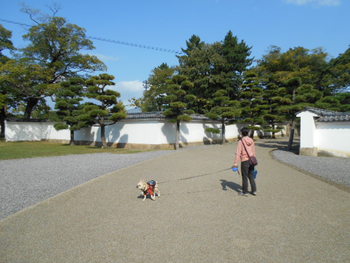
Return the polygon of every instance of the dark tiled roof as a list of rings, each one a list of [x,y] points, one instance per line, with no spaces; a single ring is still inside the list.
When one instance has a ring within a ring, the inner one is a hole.
[[[129,112],[126,119],[165,119],[164,115],[160,112]]]
[[[136,112],[138,113],[129,112],[126,119],[132,119],[147,120],[152,119],[159,120],[163,120],[167,118],[161,113],[163,112]],[[203,115],[196,114],[193,114],[192,116],[191,114],[192,120],[210,120],[209,118]]]
[[[126,119],[129,120],[164,120],[167,118],[161,113],[163,112],[128,112],[127,115]],[[34,119],[26,120],[14,118],[9,118],[6,120],[10,121],[23,122],[48,122],[48,120],[42,120]],[[207,121],[211,121],[212,120],[203,115],[197,114],[193,114],[192,116],[191,114],[192,120],[203,121],[203,120]]]
[[[310,107],[308,107],[304,110],[312,112],[318,115],[319,117],[317,120],[317,121],[322,122],[333,122],[346,121],[350,121],[350,112],[339,112],[327,110],[316,108]]]

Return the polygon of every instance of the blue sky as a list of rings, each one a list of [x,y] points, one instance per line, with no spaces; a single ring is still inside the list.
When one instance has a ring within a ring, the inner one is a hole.
[[[279,46],[284,51],[297,46],[302,46],[309,49],[322,48],[329,53],[330,57],[335,57],[346,50],[350,44],[350,24],[349,20],[350,6],[350,0],[171,0],[72,0],[58,0],[54,1],[36,0],[1,0],[0,19],[4,19],[28,24],[32,23],[26,14],[20,11],[22,2],[33,8],[40,9],[44,12],[49,13],[47,6],[57,3],[61,8],[57,15],[64,17],[71,23],[76,24],[86,29],[86,33],[90,36],[143,45],[180,51],[185,46],[185,42],[194,34],[200,36],[203,41],[210,43],[223,40],[229,30],[252,47],[252,56],[257,59],[266,53],[271,45]],[[95,49],[89,53],[96,55],[108,66],[108,73],[116,77],[116,89],[121,92],[123,101],[127,104],[128,99],[132,97],[141,97],[143,92],[142,81],[146,80],[153,69],[164,62],[170,65],[177,65],[177,59],[174,53],[161,52],[149,49],[133,47],[94,40]],[[13,41],[16,47],[23,47],[27,44],[22,41],[22,36],[25,32],[26,27],[0,21],[7,29],[13,32]]]

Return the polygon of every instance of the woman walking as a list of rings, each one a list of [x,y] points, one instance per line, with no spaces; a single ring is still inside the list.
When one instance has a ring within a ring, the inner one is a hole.
[[[251,194],[255,196],[257,191],[256,186],[255,180],[253,175],[254,169],[254,164],[251,163],[250,159],[252,158],[256,160],[256,153],[254,140],[248,136],[249,129],[245,127],[241,129],[241,133],[243,137],[238,141],[238,146],[237,146],[235,158],[233,167],[237,169],[240,162],[241,166],[242,186],[242,190],[241,195],[248,196],[248,179],[251,187]]]

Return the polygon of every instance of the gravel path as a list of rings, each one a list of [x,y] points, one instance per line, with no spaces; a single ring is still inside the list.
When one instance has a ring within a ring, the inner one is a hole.
[[[111,153],[77,155],[24,159],[8,160],[0,161],[0,220],[25,208],[63,192],[99,176],[163,155],[172,153],[172,151],[153,151],[134,154],[109,154]],[[276,159],[288,164],[299,170],[305,171],[341,185],[350,186],[350,160],[345,158],[300,156],[290,152],[282,150],[274,150],[271,155]],[[275,141],[268,142],[262,147],[279,148],[280,145],[274,145]],[[198,146],[194,148],[201,148],[205,149],[205,146]],[[183,150],[193,148],[188,147]]]
[[[26,159],[6,160],[0,161],[0,220],[14,213],[65,191],[99,176],[130,166],[165,154],[169,154],[173,151],[152,151],[133,154],[113,154],[109,153],[74,155]]]
[[[273,157],[278,160],[293,166],[294,167],[299,170],[305,171],[314,175],[320,176],[328,181],[334,182],[343,185],[350,186],[350,158],[323,157],[302,156],[286,151],[280,150],[276,150],[272,152]]]
[[[153,262],[192,263],[272,262],[283,263],[297,262],[310,263],[350,262],[349,240],[350,226],[350,211],[349,193],[297,170],[272,158],[270,151],[276,147],[266,142],[266,147],[257,147],[257,155],[259,159],[257,184],[258,196],[240,196],[241,177],[230,169],[236,144],[217,145],[188,149],[161,156],[100,177],[6,218],[0,221],[0,263],[50,263],[54,262],[71,263],[101,262],[106,263],[117,263],[122,262],[143,263],[151,256]],[[159,180],[161,196],[154,201],[148,199],[143,202],[135,185],[141,177]]]

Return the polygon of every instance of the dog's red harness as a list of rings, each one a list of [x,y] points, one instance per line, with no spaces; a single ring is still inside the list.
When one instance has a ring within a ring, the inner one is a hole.
[[[154,181],[151,181],[147,182],[148,187],[146,191],[144,191],[145,196],[146,195],[148,194],[152,196],[154,195],[155,182]]]

